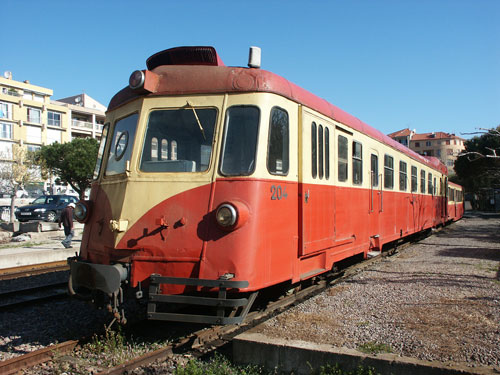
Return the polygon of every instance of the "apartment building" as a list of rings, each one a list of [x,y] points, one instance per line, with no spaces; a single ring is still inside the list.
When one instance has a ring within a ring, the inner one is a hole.
[[[454,163],[458,156],[465,148],[464,139],[453,134],[442,132],[435,132],[418,134],[415,130],[405,129],[387,135],[418,153],[425,156],[433,156],[439,158],[443,164],[447,166],[450,174],[454,174]]]
[[[26,145],[27,149],[33,151],[38,149],[43,145],[47,145],[56,142],[62,143],[70,141],[76,137],[91,137],[100,139],[104,122],[106,107],[96,101],[86,94],[82,94],[58,100],[51,100],[53,90],[31,84],[29,81],[15,81],[10,72],[6,72],[0,79],[0,159],[7,160],[12,159],[12,144]]]

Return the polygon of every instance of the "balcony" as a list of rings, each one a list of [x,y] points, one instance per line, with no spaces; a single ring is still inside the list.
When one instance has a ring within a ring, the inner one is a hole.
[[[72,127],[81,128],[91,130],[93,129],[93,124],[90,122],[83,121],[79,120],[74,120],[73,118],[72,123]]]

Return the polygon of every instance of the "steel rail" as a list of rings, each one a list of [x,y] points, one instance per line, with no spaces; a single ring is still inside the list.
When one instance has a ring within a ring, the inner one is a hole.
[[[58,261],[54,262],[30,265],[15,267],[10,268],[0,269],[0,280],[6,280],[36,275],[53,272],[56,272],[69,270],[69,265],[68,267],[67,261]]]
[[[78,341],[72,340],[51,346],[0,362],[0,374],[6,375],[15,374],[22,370],[51,360],[56,355],[66,354],[72,351],[78,343]]]
[[[38,287],[28,288],[0,293],[0,300],[7,300],[7,302],[0,302],[0,310],[4,310],[31,304],[68,296],[67,291],[67,282],[62,283],[62,282],[44,285]],[[39,293],[45,293],[52,290],[50,294],[35,295]]]

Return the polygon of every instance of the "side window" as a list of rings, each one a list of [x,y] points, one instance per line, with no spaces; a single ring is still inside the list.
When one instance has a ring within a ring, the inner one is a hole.
[[[399,167],[400,171],[399,172],[399,189],[402,191],[406,191],[407,189],[407,165],[405,162],[401,161],[400,160]]]
[[[106,175],[114,175],[124,173],[126,169],[126,162],[130,160],[134,141],[137,122],[138,118],[138,114],[133,114],[120,120],[115,123],[114,130],[111,140],[111,144],[109,152],[109,156],[106,169]]]
[[[418,188],[418,173],[417,168],[416,166],[412,166],[411,169],[411,191],[413,192],[417,192]]]
[[[151,140],[151,160],[158,160],[158,139],[155,137],[154,136]]]
[[[372,187],[377,187],[378,185],[378,156],[374,154],[371,154],[371,181]]]
[[[102,134],[98,151],[98,155],[96,164],[93,177],[94,180],[98,178],[100,172],[103,159],[103,156],[106,143],[108,134],[109,127],[109,123],[106,123],[103,128],[102,130]]]
[[[221,174],[228,176],[251,175],[255,169],[255,159],[257,147],[257,142],[259,126],[260,112],[259,108],[254,106],[235,106],[228,109],[226,115],[226,121],[221,164]]]
[[[421,179],[420,192],[424,194],[425,194],[426,190],[425,192],[425,170],[421,170]]]
[[[161,160],[168,160],[168,140],[166,139],[162,139],[161,144]]]
[[[268,153],[267,166],[268,170],[271,174],[284,175],[288,175],[289,165],[289,122],[288,113],[284,110],[275,106],[271,111],[268,147]]]
[[[322,179],[324,175],[324,162],[323,133],[323,126],[319,124],[318,133],[318,144],[319,146],[318,151],[319,171],[319,178]]]
[[[353,158],[352,164],[353,172],[353,183],[356,184],[362,184],[362,144],[358,142],[354,141],[353,142],[352,156]]]
[[[338,181],[346,181],[348,177],[348,139],[340,134],[338,137]]]
[[[432,174],[430,173],[428,173],[428,187],[427,191],[429,194],[433,194],[432,176]]]
[[[394,166],[393,161],[394,163],[393,157],[388,155],[384,155],[384,188],[391,189],[394,187]]]
[[[317,177],[317,126],[315,122],[312,122],[311,127],[311,154],[312,166],[311,170],[313,179]]]
[[[434,184],[433,189],[434,187],[434,193],[432,194],[437,195],[437,189],[436,178],[434,178]]]
[[[330,151],[329,132],[329,128],[325,126],[325,178],[328,180],[330,176]]]

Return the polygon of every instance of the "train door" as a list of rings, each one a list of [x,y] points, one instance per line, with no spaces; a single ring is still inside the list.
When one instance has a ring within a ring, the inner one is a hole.
[[[380,165],[379,152],[374,149],[370,149],[370,169],[369,173],[370,177],[369,204],[368,210],[369,214],[369,233],[372,246],[378,248],[380,235],[380,216],[382,213],[382,202],[381,198],[382,180],[382,175],[379,166]]]
[[[302,108],[299,135],[300,140],[299,155],[300,164],[299,171],[299,255],[305,255],[333,246],[335,239],[335,202],[333,182],[333,154],[334,126],[318,116]]]

